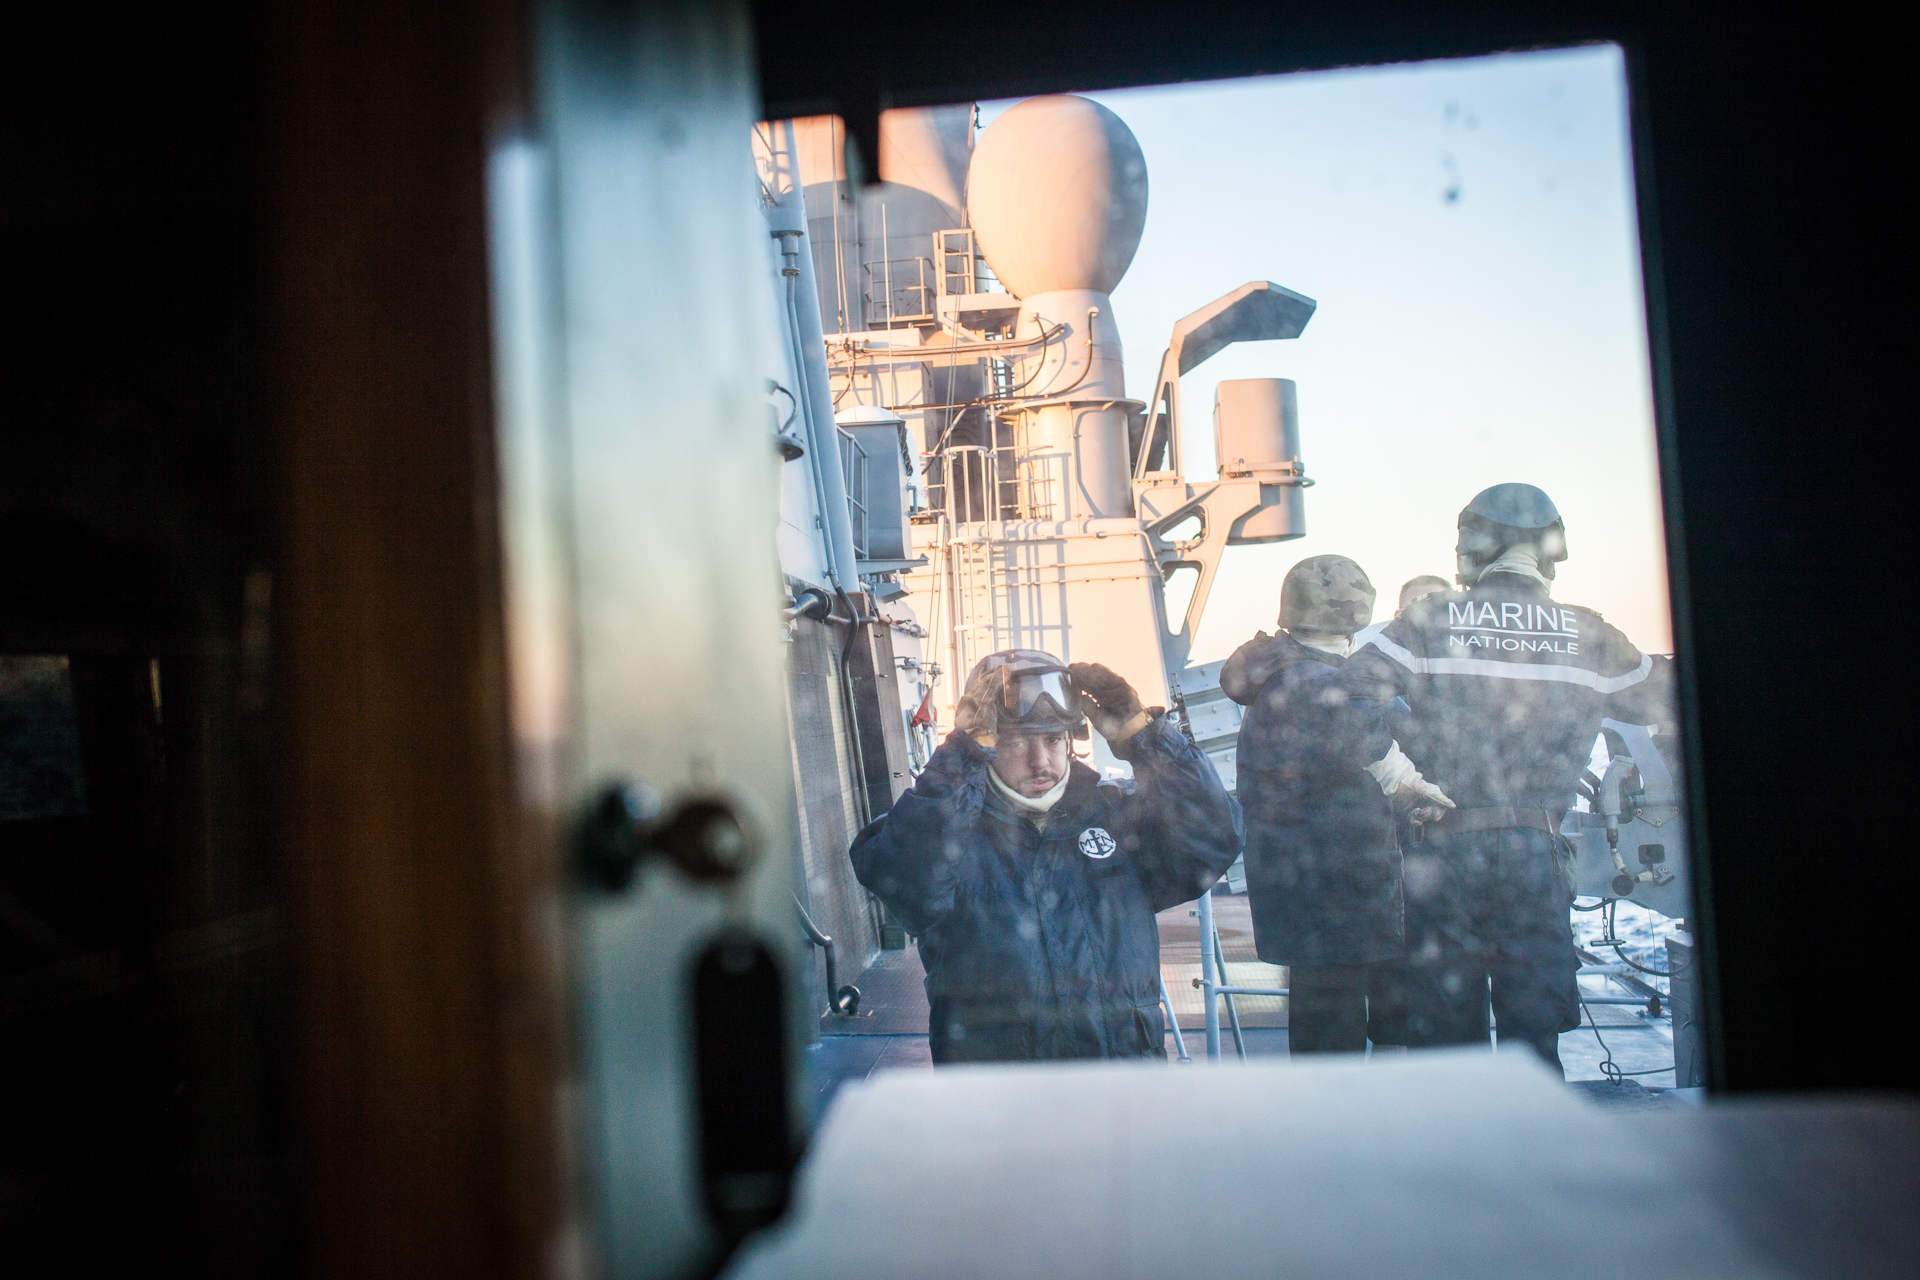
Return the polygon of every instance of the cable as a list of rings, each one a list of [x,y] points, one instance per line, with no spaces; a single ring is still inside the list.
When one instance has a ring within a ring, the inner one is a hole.
[[[929,457],[938,458],[946,448],[948,439],[955,428],[965,416],[967,410],[984,405],[986,401],[972,401],[958,407],[960,411],[951,417],[934,445],[927,451]],[[957,406],[933,406],[933,408],[951,408]]]
[[[1650,975],[1671,979],[1677,974],[1685,975],[1687,968],[1662,970],[1645,967],[1625,955],[1624,942],[1616,937],[1614,910],[1619,899],[1605,898],[1593,909],[1606,908],[1604,920],[1605,935],[1595,945],[1613,947],[1619,960],[1634,970]]]
[[[1036,353],[1029,353],[1021,357],[1022,359],[1037,358],[1038,362],[1033,372],[1018,386],[1010,388],[1006,396],[992,398],[1008,400],[1015,399],[1044,372],[1046,352],[1053,339],[1063,334],[1067,327],[1066,322],[1059,322],[1042,334],[1040,350]],[[1042,318],[1036,315],[1036,321],[1044,322]],[[1091,353],[1089,359],[1089,368],[1091,363]],[[1078,386],[1078,381],[1073,385]]]
[[[1094,365],[1093,319],[1097,312],[1097,308],[1089,309],[1088,333],[1086,343],[1086,363],[1080,376],[1073,384],[1058,392],[1049,393],[1049,398],[1057,398],[1066,395],[1079,387],[1090,375]],[[1039,370],[1036,370],[1034,377],[1030,377],[1027,382],[1022,384],[1021,390],[1038,376]],[[1065,322],[1061,322],[1056,331],[1065,328]]]
[[[790,411],[786,419],[778,429],[779,434],[785,434],[799,413],[799,402],[794,393],[782,385],[777,380],[769,379],[770,387],[770,393],[776,393],[786,396],[790,402]]]
[[[995,339],[953,344],[939,347],[897,348],[888,349],[912,356],[936,356],[943,353],[955,355],[966,354],[979,358],[994,358],[998,353],[992,348],[1017,346],[1025,349],[1019,355],[1020,360],[1043,354],[1046,347],[1067,327],[1066,322],[1058,322],[1037,337],[1025,339]],[[954,404],[919,406],[929,408],[958,407]],[[1031,350],[1036,343],[1041,344],[1038,352]]]
[[[1580,1004],[1588,1019],[1588,1024],[1605,1055],[1598,1068],[1609,1082],[1618,1084],[1628,1077],[1662,1073],[1676,1070],[1676,1066],[1632,1071],[1624,1071],[1617,1066],[1609,1049],[1600,1033],[1599,1028],[1585,999],[1581,996]]]
[[[959,409],[963,410],[977,406],[1010,401],[1018,398],[1018,393],[1033,382],[1045,370],[1038,368],[1019,386],[1010,389],[1006,395],[989,395],[968,400],[937,404],[908,405],[904,407],[920,411]],[[1060,322],[1044,332],[1039,338],[1027,340],[1026,345],[1030,347],[1037,341],[1040,345],[1039,352],[1027,352],[1020,358],[1025,359],[1040,357],[1043,361],[1047,349],[1054,338],[1059,336],[1067,327],[1065,322]],[[909,349],[905,350],[925,353],[927,349]],[[981,353],[984,357],[992,353]],[[954,366],[950,362],[949,371]]]
[[[1670,979],[1677,975],[1684,975],[1689,968],[1683,968],[1664,970],[1652,969],[1637,963],[1625,955],[1623,942],[1613,941],[1610,945],[1615,949],[1617,957],[1629,967],[1646,974]]]
[[[1617,1085],[1625,1075],[1614,1062],[1611,1051],[1600,1034],[1597,1024],[1585,999],[1580,998],[1581,1008],[1587,1015],[1589,1026],[1606,1057],[1597,1065],[1604,1078]]]

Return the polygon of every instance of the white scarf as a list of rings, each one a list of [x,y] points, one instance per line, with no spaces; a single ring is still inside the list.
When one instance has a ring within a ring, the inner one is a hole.
[[[1291,637],[1304,646],[1325,653],[1344,658],[1350,655],[1352,648],[1352,636],[1329,636],[1322,638],[1310,638],[1290,631]]]
[[[1038,797],[1029,797],[1020,793],[1003,781],[990,764],[988,774],[989,784],[999,796],[1037,828],[1044,832],[1050,810],[1061,800],[1068,785],[1070,770],[1049,791]]]
[[[1514,546],[1508,548],[1500,557],[1485,567],[1476,578],[1476,583],[1492,573],[1508,573],[1528,577],[1534,580],[1550,593],[1552,583],[1541,571],[1539,557],[1535,549],[1527,546]]]

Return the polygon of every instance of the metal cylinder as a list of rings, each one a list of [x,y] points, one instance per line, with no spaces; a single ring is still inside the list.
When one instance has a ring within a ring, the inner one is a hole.
[[[1016,335],[1024,339],[1048,339],[1012,365],[1018,396],[1006,413],[1018,421],[1020,504],[1033,516],[1058,520],[1131,516],[1132,506],[1122,347],[1110,300],[1104,293],[1078,289],[1049,291],[1023,300]]]
[[[1219,473],[1223,478],[1277,472],[1296,474],[1301,468],[1296,384],[1291,380],[1276,378],[1222,380],[1216,387],[1214,417]]]
[[[1022,299],[1015,335],[1018,340],[1031,341],[1045,337],[1049,340],[1013,360],[1017,396],[1028,400],[1058,398],[1090,399],[1125,396],[1123,350],[1110,297],[1094,290],[1072,289],[1053,291]]]
[[[1246,545],[1288,540],[1305,535],[1304,470],[1300,457],[1296,383],[1286,378],[1222,380],[1216,387],[1214,418],[1219,475],[1224,479],[1252,477],[1260,482],[1260,506],[1237,519],[1229,530],[1228,545]]]
[[[1057,520],[1132,516],[1132,496],[1127,461],[1128,409],[1111,401],[1075,401],[1048,404],[1019,412],[1018,451],[1019,504],[1028,517]]]

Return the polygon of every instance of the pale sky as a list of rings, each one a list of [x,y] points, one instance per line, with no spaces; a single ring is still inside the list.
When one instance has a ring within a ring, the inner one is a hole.
[[[1599,610],[1648,653],[1672,651],[1621,54],[1607,47],[1089,94],[1118,113],[1139,139],[1148,165],[1151,199],[1143,244],[1112,300],[1126,351],[1129,394],[1144,399],[1174,321],[1250,280],[1268,279],[1318,300],[1318,310],[1300,340],[1231,346],[1183,379],[1185,472],[1195,481],[1214,477],[1211,409],[1217,380],[1280,375],[1298,382],[1303,462],[1317,484],[1307,495],[1308,536],[1284,543],[1227,550],[1191,660],[1222,658],[1257,629],[1273,630],[1281,577],[1300,558],[1333,552],[1357,559],[1379,590],[1375,620],[1390,617],[1399,584],[1420,573],[1452,578],[1456,513],[1481,488],[1507,480],[1534,483],[1551,494],[1567,523],[1570,558],[1560,566],[1555,598]],[[983,124],[1012,103],[982,103]]]

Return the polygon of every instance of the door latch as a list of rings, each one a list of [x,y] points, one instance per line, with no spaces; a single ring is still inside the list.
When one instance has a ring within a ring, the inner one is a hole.
[[[589,803],[578,827],[575,852],[576,867],[584,882],[611,894],[625,890],[642,861],[657,856],[697,883],[720,885],[734,881],[751,868],[759,853],[746,823],[725,799],[709,795],[690,797],[664,816],[658,794],[643,784],[616,782],[605,785]]]

